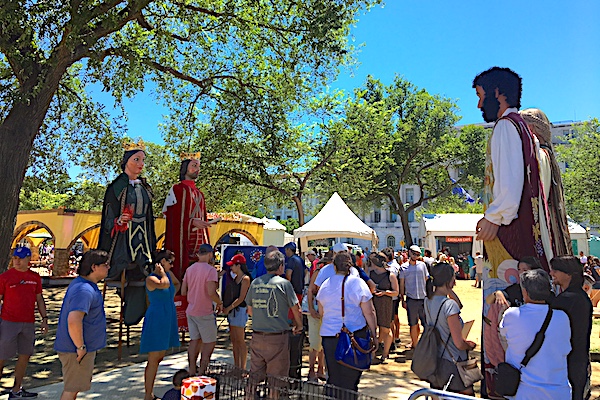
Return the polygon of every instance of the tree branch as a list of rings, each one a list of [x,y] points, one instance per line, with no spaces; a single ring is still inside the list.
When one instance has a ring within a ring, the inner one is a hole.
[[[155,28],[147,21],[142,12],[140,12],[140,13],[136,20],[141,27],[149,31],[155,31]],[[163,32],[177,40],[184,42],[190,42],[190,38],[185,38],[174,33],[160,30],[160,33],[164,33]]]
[[[282,26],[271,24],[266,24],[248,20],[241,17],[234,13],[226,12],[219,12],[202,7],[196,6],[190,4],[186,4],[178,2],[174,2],[174,4],[180,6],[180,7],[190,11],[198,12],[217,18],[231,18],[246,24],[252,25],[271,30],[280,34],[284,32],[298,34],[307,32],[309,30],[303,29],[295,29],[287,28]]]

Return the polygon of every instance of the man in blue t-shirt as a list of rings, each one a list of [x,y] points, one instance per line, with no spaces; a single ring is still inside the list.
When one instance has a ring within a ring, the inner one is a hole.
[[[78,272],[79,276],[72,281],[68,288],[64,298],[60,313],[54,348],[58,353],[62,366],[64,385],[61,400],[67,400],[76,399],[78,392],[90,390],[96,352],[106,346],[106,321],[103,298],[97,283],[108,276],[109,265],[107,252],[102,250],[89,250],[81,259]]]
[[[295,242],[289,242],[284,246],[286,258],[285,263],[285,278],[291,282],[299,301],[301,302],[302,298],[301,299],[304,285],[304,280],[306,269],[305,263],[303,261],[296,253],[297,248]]]

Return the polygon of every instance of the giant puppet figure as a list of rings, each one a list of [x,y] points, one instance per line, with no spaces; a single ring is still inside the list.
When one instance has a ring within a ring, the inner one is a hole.
[[[552,169],[538,139],[531,131],[519,113],[522,85],[521,78],[508,68],[493,67],[477,76],[472,83],[479,98],[478,105],[486,122],[494,122],[493,132],[489,138],[486,153],[484,192],[484,217],[476,224],[477,238],[483,241],[485,262],[484,275],[484,299],[496,291],[518,282],[518,260],[526,256],[538,257],[544,270],[549,271],[549,261],[560,252],[566,251],[564,243],[569,242],[568,231],[557,232],[556,225],[551,223],[551,216],[559,215],[564,216],[564,199],[552,198],[551,207],[561,208],[558,212],[549,212],[549,200]],[[504,360],[504,352],[499,340],[497,327],[504,310],[497,304],[487,305],[484,300],[484,344],[485,386],[488,398],[503,398],[495,393],[493,377],[495,367]]]
[[[210,244],[208,229],[211,223],[207,221],[207,214],[204,195],[194,184],[198,176],[200,167],[199,159],[201,153],[185,153],[181,155],[182,160],[179,177],[180,182],[172,186],[164,203],[163,212],[166,218],[165,248],[174,252],[175,258],[172,271],[178,279],[182,279],[184,273],[188,266],[197,260],[197,255],[200,245],[205,243]]]
[[[124,144],[124,153],[121,163],[122,172],[107,188],[104,199],[101,224],[101,230],[98,248],[108,252],[110,267],[108,278],[113,280],[120,279],[123,273],[127,282],[142,282],[142,284],[129,284],[123,295],[125,301],[124,320],[127,325],[137,324],[143,316],[145,311],[145,293],[143,283],[146,276],[146,266],[152,263],[152,253],[156,248],[156,240],[152,204],[153,191],[141,175],[145,162],[145,145],[141,140],[137,143],[130,143]]]

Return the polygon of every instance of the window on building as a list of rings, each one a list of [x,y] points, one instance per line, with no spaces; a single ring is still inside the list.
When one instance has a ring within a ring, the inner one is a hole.
[[[398,215],[396,213],[392,212],[391,213],[390,218],[390,222],[394,223],[397,222],[398,218]]]
[[[375,210],[374,213],[374,223],[377,223],[381,222],[381,214],[380,210]]]
[[[290,219],[293,217],[291,215],[287,215],[286,218],[286,219]]]
[[[410,204],[414,203],[414,188],[406,188],[405,191],[405,202]]]
[[[391,235],[387,237],[387,247],[391,247],[395,248],[396,244],[396,241],[395,236]]]
[[[277,219],[275,220],[279,220],[277,221],[281,220],[281,218],[279,215],[275,217]]]
[[[406,188],[405,191],[405,203],[412,204],[414,203],[414,188]],[[415,218],[414,213],[414,211],[411,211],[408,215],[408,222],[414,222]]]

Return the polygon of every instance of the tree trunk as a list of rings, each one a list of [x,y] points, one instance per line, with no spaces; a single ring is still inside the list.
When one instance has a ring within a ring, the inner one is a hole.
[[[402,207],[401,208],[397,210],[397,212],[401,220],[404,236],[405,246],[403,246],[407,248],[409,247],[413,244],[413,240],[412,237],[408,220],[408,214],[405,209]]]
[[[10,248],[15,226],[19,202],[19,196],[34,140],[43,122],[52,98],[58,86],[60,76],[54,82],[40,89],[34,89],[29,93],[22,93],[23,101],[16,100],[6,118],[0,126],[0,181],[3,187],[3,194],[0,198],[0,273],[7,269],[10,256]]]
[[[301,227],[305,224],[305,220],[304,222],[305,217],[303,207],[302,200],[300,196],[294,196],[293,200],[297,208],[299,225]]]

